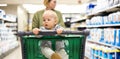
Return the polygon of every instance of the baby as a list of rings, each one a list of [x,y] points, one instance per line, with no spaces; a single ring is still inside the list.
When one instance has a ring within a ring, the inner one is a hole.
[[[52,45],[51,41],[45,40],[43,40],[41,44],[41,50],[44,56],[49,59],[68,59],[68,56],[64,49],[64,41],[60,40],[57,40],[56,43],[56,51],[53,51],[51,48],[51,43]],[[46,10],[43,14],[43,26],[39,28],[41,29],[35,28],[33,29],[33,33],[36,34],[40,33],[39,32],[39,31],[44,30],[54,30],[58,33],[56,34],[61,34],[63,30],[63,26],[62,28],[59,24],[56,23],[58,23],[58,19],[57,15],[54,11],[50,10]]]

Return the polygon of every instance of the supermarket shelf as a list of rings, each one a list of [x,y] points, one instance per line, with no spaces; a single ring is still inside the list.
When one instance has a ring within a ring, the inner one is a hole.
[[[73,20],[71,20],[71,23],[79,23],[84,21],[88,18],[85,17],[84,18]]]
[[[0,19],[1,20],[2,20],[6,22],[16,23],[17,22],[12,20],[1,18]]]
[[[6,20],[4,20],[5,24],[7,22],[13,23],[16,23],[16,21]]]
[[[77,25],[79,26],[74,26],[74,28],[81,31],[81,30],[85,30],[87,28],[86,25],[79,25],[81,26]]]
[[[82,26],[78,26],[75,28],[80,29],[94,28],[106,28],[111,27],[112,29],[112,27],[116,28],[120,27],[120,24],[106,24],[104,25],[92,25]]]
[[[90,18],[94,16],[100,15],[104,13],[107,13],[116,11],[120,11],[120,4],[116,4],[118,5],[115,5],[111,7],[111,6],[105,9],[100,10],[94,13],[89,14],[87,15],[89,19]]]
[[[108,44],[104,43],[91,40],[86,40],[89,42],[95,43],[101,45],[113,47],[120,49],[120,47],[111,45],[112,44]]]
[[[11,53],[19,47],[19,45],[14,48],[10,50],[5,53],[4,52],[1,56],[0,54],[0,59],[2,59]]]
[[[107,24],[103,25],[90,25],[85,27],[90,28],[98,28],[101,27],[99,28],[111,27],[120,27],[120,24]]]
[[[94,56],[100,58],[100,59],[104,59],[104,58],[98,55],[94,54]]]
[[[0,19],[3,19],[1,16]]]

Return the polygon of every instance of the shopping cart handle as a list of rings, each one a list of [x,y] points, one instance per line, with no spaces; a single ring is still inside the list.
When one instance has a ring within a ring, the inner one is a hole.
[[[68,35],[69,34],[82,35],[87,35],[85,36],[89,35],[89,31],[87,30],[83,31],[64,31],[60,34]],[[49,30],[45,31],[40,31],[38,35],[48,35],[48,36],[52,35],[56,35],[58,33],[55,31],[50,31],[52,30],[48,31]],[[32,32],[18,32],[19,37],[20,36],[29,35],[34,35],[34,33]]]
[[[62,35],[63,34],[69,34],[82,35],[89,35],[89,31],[87,30],[83,30],[85,31],[63,31]]]

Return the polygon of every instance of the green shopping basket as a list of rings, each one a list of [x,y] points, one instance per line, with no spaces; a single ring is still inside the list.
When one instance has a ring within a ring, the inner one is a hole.
[[[42,40],[50,40],[52,43],[52,47],[54,51],[55,49],[55,42],[58,40],[64,40],[65,44],[65,49],[68,55],[69,55],[69,59],[84,59],[85,42],[86,38],[86,37],[89,33],[89,31],[64,31],[62,34],[62,36],[56,35],[57,33],[54,31],[41,31],[39,34],[43,36],[38,36],[40,37],[34,35],[32,32],[19,32],[18,35],[20,36],[21,40],[22,57],[22,59],[48,59],[43,56],[45,55],[42,55],[40,48],[41,39]]]

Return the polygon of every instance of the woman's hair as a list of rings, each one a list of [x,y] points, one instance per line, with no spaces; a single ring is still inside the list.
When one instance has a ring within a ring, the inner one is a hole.
[[[44,14],[43,12],[43,17],[46,15],[50,16],[54,18],[57,23],[58,21],[58,17],[56,13],[52,10],[45,10]]]
[[[44,0],[44,5],[47,6],[51,0]]]

